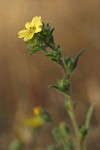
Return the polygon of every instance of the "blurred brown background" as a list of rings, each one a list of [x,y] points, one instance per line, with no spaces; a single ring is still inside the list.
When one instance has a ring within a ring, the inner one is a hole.
[[[62,101],[60,95],[47,88],[48,85],[54,83],[57,78],[61,78],[62,74],[54,63],[48,61],[41,52],[28,58],[28,51],[26,50],[26,46],[23,41],[17,38],[17,32],[24,28],[24,24],[28,21],[31,21],[32,17],[36,16],[42,16],[44,22],[50,22],[51,26],[56,28],[54,37],[55,35],[56,42],[61,44],[63,49],[63,53],[67,55],[71,53],[74,57],[76,53],[83,48],[88,48],[87,52],[81,59],[78,67],[76,71],[72,80],[73,94],[73,99],[79,102],[76,114],[78,120],[80,124],[84,122],[85,116],[86,111],[91,103],[95,103],[95,110],[90,131],[87,138],[87,142],[88,150],[100,150],[100,87],[100,68],[99,70],[100,62],[100,0],[45,0],[16,0],[18,1],[10,0],[0,0],[0,150],[7,150],[9,144],[13,138],[15,129],[16,129],[22,117],[32,113],[32,108],[36,105],[40,105],[45,106],[54,114],[55,120],[59,121],[62,117],[66,118],[65,112],[62,110],[63,106]]]

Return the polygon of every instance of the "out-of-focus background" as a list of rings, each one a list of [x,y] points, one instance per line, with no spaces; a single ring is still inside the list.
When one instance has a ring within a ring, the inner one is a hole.
[[[100,1],[98,0],[43,0],[16,0],[18,1],[10,0],[0,0],[0,150],[7,150],[9,144],[13,138],[15,133],[17,134],[17,130],[21,130],[20,127],[20,120],[26,115],[32,114],[32,108],[37,105],[40,105],[49,109],[55,118],[56,122],[58,122],[63,118],[68,118],[63,108],[63,100],[61,96],[56,92],[47,88],[48,85],[54,83],[57,79],[61,78],[62,74],[57,66],[53,63],[47,60],[44,55],[40,52],[35,55],[28,57],[28,51],[26,50],[26,46],[23,41],[17,38],[17,31],[24,29],[24,25],[27,21],[31,21],[34,16],[42,16],[44,22],[49,22],[51,26],[56,28],[54,35],[56,40],[56,44],[60,43],[62,47],[64,55],[72,54],[74,56],[79,50],[83,48],[87,48],[87,51],[81,59],[77,69],[74,74],[72,81],[73,95],[73,99],[78,102],[78,107],[76,112],[77,118],[80,124],[84,123],[85,115],[88,108],[91,103],[95,103],[95,111],[92,120],[91,128],[86,143],[89,150],[100,150],[100,86],[100,68],[99,70],[100,62]],[[44,144],[41,138],[37,140],[39,144]],[[44,137],[42,134],[42,139]],[[49,135],[48,138],[49,141]]]

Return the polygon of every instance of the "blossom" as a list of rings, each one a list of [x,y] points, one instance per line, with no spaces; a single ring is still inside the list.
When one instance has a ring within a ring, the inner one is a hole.
[[[39,127],[44,124],[44,121],[42,117],[41,118],[42,108],[40,107],[35,107],[33,110],[33,117],[25,119],[25,124],[29,126],[34,128]]]
[[[35,107],[33,110],[33,114],[37,116],[39,116],[42,112],[42,108],[40,107]]]
[[[42,28],[42,21],[40,15],[39,17],[37,16],[33,18],[31,22],[27,22],[25,25],[25,28],[27,28],[18,32],[18,37],[20,38],[24,38],[24,41],[28,41],[28,40],[32,39],[35,33],[41,32]]]
[[[30,127],[36,128],[41,126],[42,124],[43,126],[44,121],[39,117],[34,117],[32,118],[28,118],[25,120],[25,124]]]

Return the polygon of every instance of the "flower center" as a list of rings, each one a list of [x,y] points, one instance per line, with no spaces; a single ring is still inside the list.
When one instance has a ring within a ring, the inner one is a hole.
[[[30,27],[30,33],[31,33],[35,32],[36,28],[35,25],[34,27]]]

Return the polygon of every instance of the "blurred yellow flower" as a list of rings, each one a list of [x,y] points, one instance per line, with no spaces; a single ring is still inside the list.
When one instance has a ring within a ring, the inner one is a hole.
[[[41,114],[42,110],[42,108],[40,107],[37,107],[33,108],[33,114],[37,116]]]
[[[35,33],[41,32],[42,28],[41,29],[42,23],[42,21],[40,15],[38,18],[37,16],[33,18],[31,22],[27,22],[25,25],[25,28],[27,28],[18,32],[18,37],[20,38],[24,38],[24,41],[28,41],[28,40],[32,39]]]
[[[45,122],[39,117],[35,117],[33,118],[29,118],[25,120],[25,123],[27,126],[35,128],[35,127],[39,127]]]

